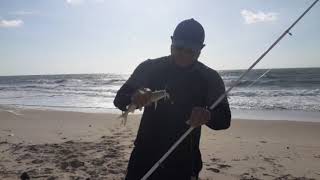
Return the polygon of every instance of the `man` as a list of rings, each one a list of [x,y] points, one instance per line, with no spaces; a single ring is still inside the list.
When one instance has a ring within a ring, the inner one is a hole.
[[[124,112],[131,102],[139,107],[145,106],[138,132],[128,166],[126,180],[140,180],[147,172],[168,150],[181,135],[191,126],[196,127],[148,179],[154,180],[184,180],[197,179],[199,173],[202,167],[202,162],[199,148],[199,144],[201,132],[201,125],[206,125],[210,128],[216,130],[226,129],[230,126],[231,116],[228,102],[226,97],[213,111],[207,108],[222,95],[225,91],[224,83],[218,73],[198,61],[201,50],[204,46],[204,30],[200,23],[191,18],[180,23],[176,28],[172,37],[171,54],[172,55],[151,60],[147,60],[143,62],[138,66],[130,77],[117,93],[114,101],[114,105]],[[152,91],[156,90],[167,90],[170,96],[170,100],[160,100],[157,105],[157,108],[151,105],[146,106]]]

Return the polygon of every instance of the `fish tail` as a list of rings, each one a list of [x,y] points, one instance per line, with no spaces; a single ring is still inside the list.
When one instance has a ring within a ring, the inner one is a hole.
[[[128,112],[123,112],[125,113],[121,113],[123,114],[119,116],[118,119],[121,119],[121,125],[126,125],[128,114]]]

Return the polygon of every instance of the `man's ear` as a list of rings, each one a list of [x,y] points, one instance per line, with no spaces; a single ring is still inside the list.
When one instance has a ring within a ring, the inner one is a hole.
[[[172,54],[173,56],[174,50],[174,48],[172,44],[170,47],[171,56]]]

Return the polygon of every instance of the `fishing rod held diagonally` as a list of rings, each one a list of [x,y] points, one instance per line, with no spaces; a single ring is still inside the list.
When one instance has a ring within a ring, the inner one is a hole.
[[[220,96],[209,108],[211,110],[215,108],[228,94],[235,86],[239,84],[239,83],[250,70],[258,63],[272,50],[274,46],[278,44],[283,38],[286,34],[292,35],[290,31],[305,15],[305,14],[309,12],[309,10],[320,0],[315,0],[297,19],[297,20],[293,22],[291,26],[283,32],[277,40],[259,57],[243,74],[239,77],[237,81],[232,84],[225,92],[225,93]],[[142,180],[146,180],[160,165],[173,151],[189,134],[193,131],[194,127],[190,127],[171,147],[153,166],[141,179]]]

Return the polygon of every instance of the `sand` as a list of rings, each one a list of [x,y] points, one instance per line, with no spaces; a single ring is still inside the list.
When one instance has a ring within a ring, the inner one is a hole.
[[[116,179],[123,179],[125,174],[127,164],[139,123],[140,115],[130,115],[126,127],[122,126],[117,118],[118,114],[96,113],[86,113],[44,110],[12,109],[14,110],[0,110],[0,179],[19,179],[22,174],[33,179]],[[277,180],[320,179],[320,123],[310,122],[248,120],[233,119],[231,129],[220,131],[214,131],[204,127],[201,139],[201,148],[204,164],[203,169],[200,175],[201,179],[217,179],[226,180],[239,179],[246,180],[268,179]]]

